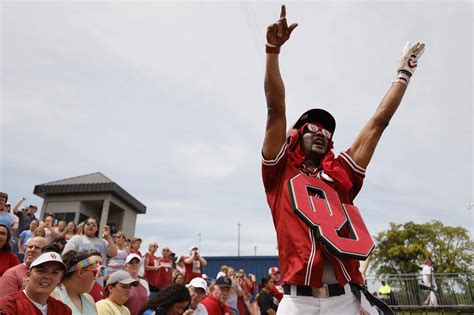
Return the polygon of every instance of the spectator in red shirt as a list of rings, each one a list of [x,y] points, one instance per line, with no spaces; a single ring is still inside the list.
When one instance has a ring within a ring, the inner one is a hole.
[[[155,254],[159,246],[154,242],[149,244],[148,251],[145,255],[144,258],[145,273],[144,276],[147,281],[149,285],[150,291],[154,292],[158,292],[159,279],[158,264],[158,258]]]
[[[133,253],[139,255],[140,257],[144,257],[143,256],[140,251],[140,248],[142,244],[142,239],[140,238],[133,238],[130,243],[130,248],[129,252],[130,254]]]
[[[12,315],[21,314],[61,314],[68,315],[72,314],[71,309],[63,303],[49,296],[60,282],[66,267],[58,253],[52,252],[48,252],[41,255],[31,264],[30,269],[27,274],[27,282],[25,290],[19,291],[0,298],[0,314]]]
[[[210,294],[204,298],[201,302],[207,310],[209,315],[231,315],[232,313],[231,309],[226,303],[229,296],[231,285],[232,287],[232,281],[226,276],[219,278],[211,284],[210,289]]]
[[[138,274],[140,266],[142,261],[141,257],[137,254],[132,253],[127,256],[126,260],[125,269],[130,275],[135,280],[139,281],[139,285],[131,287],[130,294],[128,300],[125,305],[130,311],[131,315],[138,315],[140,309],[146,302],[150,294],[149,286],[146,280],[139,278]]]
[[[189,283],[193,278],[202,276],[202,268],[206,266],[207,262],[204,258],[199,255],[198,248],[194,246],[190,250],[190,256],[185,258],[184,261],[186,271],[184,277],[185,275],[185,283]]]
[[[268,273],[271,277],[274,283],[274,286],[272,286],[271,291],[276,298],[277,298],[279,303],[282,299],[284,294],[282,285],[281,284],[281,275],[280,270],[276,267],[270,267]]]
[[[172,264],[172,260],[170,256],[171,251],[170,250],[166,245],[162,250],[162,257],[158,258],[158,272],[159,274],[158,289],[161,289],[171,284],[172,280],[172,275],[173,271]]]
[[[15,254],[11,253],[12,248],[11,247],[11,229],[4,224],[0,224],[0,278],[6,270],[14,266],[20,264],[20,262]]]

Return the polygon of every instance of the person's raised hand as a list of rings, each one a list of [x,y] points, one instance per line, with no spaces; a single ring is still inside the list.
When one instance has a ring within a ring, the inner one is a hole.
[[[421,57],[424,51],[425,45],[424,43],[419,43],[419,42],[412,44],[409,42],[407,42],[404,47],[400,58],[400,66],[399,64],[398,72],[402,71],[407,73],[407,75],[411,77],[416,69],[419,58]]]
[[[286,18],[286,8],[283,4],[281,8],[280,18],[277,22],[268,26],[266,35],[267,43],[275,47],[280,47],[289,39],[292,32],[298,25],[296,22],[288,26]]]

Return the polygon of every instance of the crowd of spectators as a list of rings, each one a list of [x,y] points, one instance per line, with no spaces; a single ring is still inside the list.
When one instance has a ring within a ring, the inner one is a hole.
[[[159,252],[159,243],[151,242],[146,253],[140,251],[142,240],[137,237],[130,239],[120,230],[113,234],[107,224],[100,232],[98,218],[90,217],[78,224],[57,220],[53,214],[47,212],[41,220],[36,217],[37,208],[34,204],[20,209],[21,204],[27,199],[23,198],[12,208],[8,203],[8,195],[0,191],[0,314],[116,314],[120,315],[157,314],[192,314],[229,315],[274,314],[283,295],[278,267],[270,268],[269,275],[262,280],[260,288],[254,275],[247,275],[244,270],[236,270],[230,266],[223,266],[213,280],[202,272],[207,263],[206,259],[200,255],[198,248],[193,246],[187,255],[176,257],[168,246],[163,246]]]

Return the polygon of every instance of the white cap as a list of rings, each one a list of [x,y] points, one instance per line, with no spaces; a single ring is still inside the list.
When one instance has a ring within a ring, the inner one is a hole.
[[[192,246],[189,250],[190,252],[194,250],[194,249],[198,250],[198,247],[196,246]]]
[[[60,264],[64,271],[65,269],[66,271],[66,266],[62,260],[60,254],[59,254],[55,252],[48,252],[42,254],[35,259],[31,264],[29,269],[31,270],[34,267],[38,266],[47,262],[56,262]]]
[[[186,285],[186,287],[190,287],[191,286],[195,288],[201,288],[205,290],[203,291],[207,291],[207,283],[203,278],[197,277],[191,280],[189,284]]]
[[[126,258],[125,263],[126,264],[130,263],[131,260],[135,258],[139,260],[140,263],[142,260],[142,259],[138,254],[132,253],[133,254],[129,254]]]

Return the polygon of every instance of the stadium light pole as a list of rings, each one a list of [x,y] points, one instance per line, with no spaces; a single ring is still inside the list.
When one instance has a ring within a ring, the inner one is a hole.
[[[240,221],[238,221],[238,256],[240,256],[240,225],[241,227]]]
[[[198,238],[198,247],[200,252],[202,253],[201,242],[201,234],[200,232],[197,234]]]

